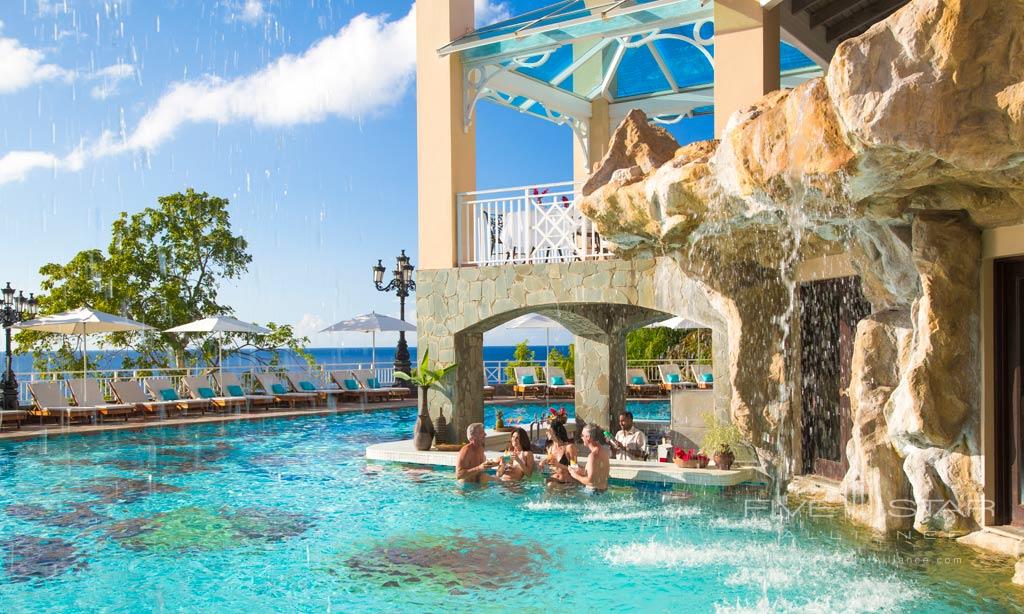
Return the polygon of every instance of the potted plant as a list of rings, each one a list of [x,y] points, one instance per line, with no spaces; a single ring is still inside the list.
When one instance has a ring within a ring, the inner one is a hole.
[[[413,370],[411,374],[407,374],[400,372],[395,373],[396,379],[407,381],[416,386],[419,391],[419,410],[414,429],[413,437],[414,447],[420,451],[429,450],[437,433],[431,421],[428,406],[428,392],[430,388],[435,387],[440,388],[442,382],[457,365],[453,364],[436,369],[429,369],[429,350],[425,349],[419,366]],[[441,433],[442,439],[445,434]]]
[[[712,413],[706,413],[704,417],[706,430],[702,445],[701,452],[712,457],[717,469],[729,470],[736,459],[732,447],[744,441],[741,431],[737,426],[728,421],[720,421]]]

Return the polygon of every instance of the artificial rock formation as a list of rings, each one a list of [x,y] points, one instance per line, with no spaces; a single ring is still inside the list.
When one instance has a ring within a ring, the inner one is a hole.
[[[1024,28],[1024,2],[1005,0],[914,0],[886,20],[839,46],[825,77],[769,95],[732,117],[720,140],[679,147],[670,159],[651,169],[665,147],[664,134],[646,126],[642,113],[632,113],[614,134],[610,152],[588,184],[581,208],[624,258],[672,253],[682,273],[704,287],[728,327],[732,416],[784,479],[790,470],[784,460],[796,451],[792,436],[797,427],[790,401],[790,361],[796,265],[817,256],[847,253],[874,311],[858,328],[851,395],[854,426],[850,472],[843,484],[855,519],[885,531],[910,522],[919,530],[953,535],[973,529],[980,518],[978,303],[981,229],[1024,222]],[[912,515],[889,518],[893,501],[912,499]],[[639,146],[637,138],[652,139],[650,147]]]

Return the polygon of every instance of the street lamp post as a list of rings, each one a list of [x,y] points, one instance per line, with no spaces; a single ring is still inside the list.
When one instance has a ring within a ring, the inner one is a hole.
[[[0,387],[3,399],[2,404],[5,410],[16,410],[20,407],[18,385],[13,369],[12,340],[11,326],[19,322],[35,317],[38,307],[38,301],[31,292],[27,299],[21,291],[16,291],[9,282],[0,292],[2,296],[0,303],[0,323],[4,327],[6,335],[6,368],[0,379]]]
[[[389,283],[384,284],[384,276],[386,269],[381,260],[372,268],[374,285],[379,291],[386,292],[396,291],[400,304],[400,320],[405,320],[405,300],[417,287],[413,277],[414,266],[410,264],[410,259],[403,249],[396,259],[396,268],[392,271],[393,277]],[[404,331],[400,331],[395,355],[394,366],[394,371],[409,374],[411,369],[410,355]],[[396,380],[395,385],[408,385],[407,383]]]

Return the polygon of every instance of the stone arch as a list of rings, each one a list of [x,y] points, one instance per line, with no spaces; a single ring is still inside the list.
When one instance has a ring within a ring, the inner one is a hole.
[[[706,288],[680,274],[678,264],[672,257],[641,260],[616,260],[419,271],[417,281],[418,347],[430,349],[432,358],[443,364],[460,363],[446,389],[431,391],[427,403],[433,416],[444,410],[452,428],[448,436],[461,438],[468,424],[482,420],[483,333],[526,313],[540,313],[564,324],[577,338],[577,381],[577,411],[590,422],[607,425],[612,414],[624,407],[625,337],[630,330],[677,315],[707,325],[713,332],[716,373],[716,407],[728,408],[730,398],[727,367],[728,321]]]

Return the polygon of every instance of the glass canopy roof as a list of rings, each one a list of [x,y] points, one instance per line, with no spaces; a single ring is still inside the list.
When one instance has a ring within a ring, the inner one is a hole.
[[[465,121],[468,127],[477,102],[485,99],[564,124],[590,117],[590,102],[601,97],[610,103],[610,116],[614,124],[633,108],[643,108],[653,120],[671,124],[687,116],[712,112],[714,73],[714,29],[712,0],[605,0],[589,7],[581,0],[566,0],[472,31],[438,50],[441,55],[460,54],[463,63],[466,92]],[[821,72],[812,60],[784,41],[779,48],[783,85],[791,87]]]

